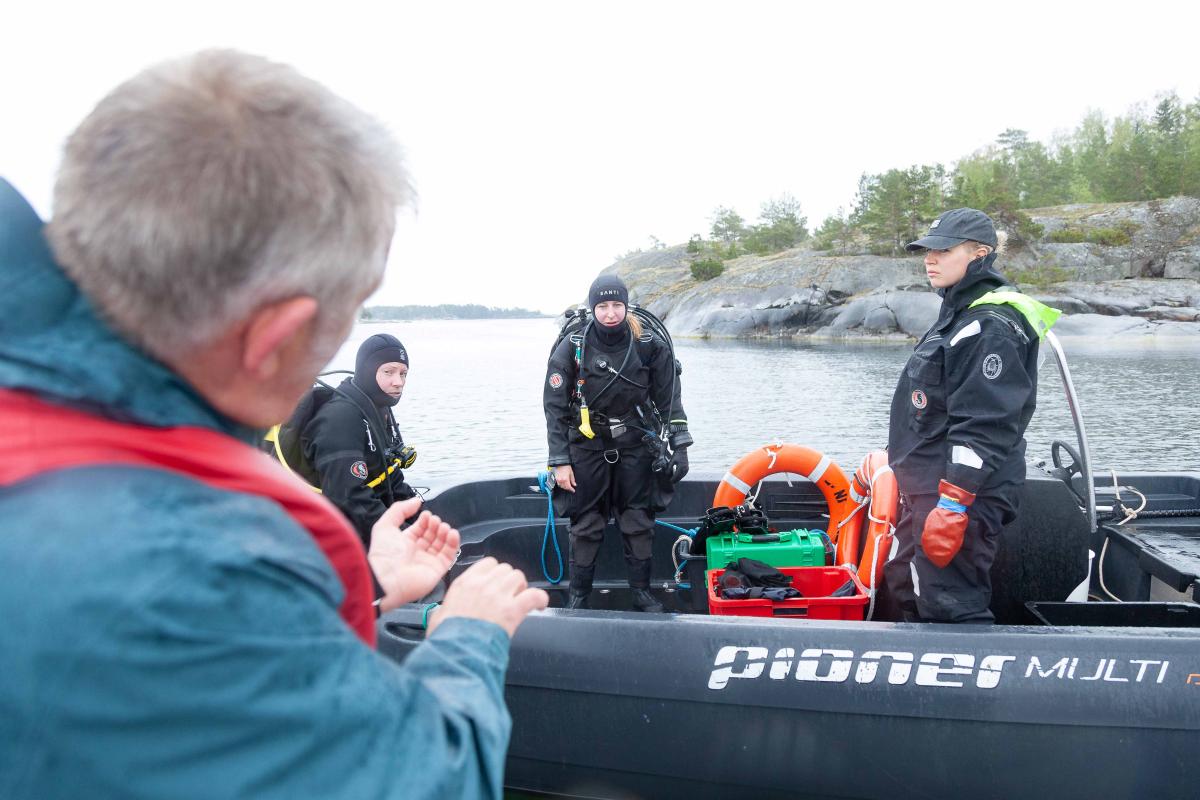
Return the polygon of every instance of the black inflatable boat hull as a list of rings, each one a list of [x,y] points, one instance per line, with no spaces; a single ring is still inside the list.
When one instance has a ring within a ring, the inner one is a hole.
[[[1178,627],[959,626],[550,610],[527,620],[513,641],[506,693],[514,724],[505,782],[511,788],[580,797],[827,797],[831,798],[1194,797],[1200,789],[1200,631],[1195,604],[1177,603]],[[469,484],[441,494],[440,514],[463,517],[465,562],[489,553],[526,552],[534,516],[525,517],[522,481]],[[1083,544],[1082,565],[1063,555],[1062,576],[1030,567],[1024,581],[1048,592],[1032,596],[1059,600],[1086,573],[1087,530],[1074,524],[1079,515],[1069,504],[1060,521],[1059,483],[1032,481],[1024,534],[1006,531],[1010,573],[1028,544],[1055,535],[1049,551],[1075,554]],[[386,616],[381,625],[381,650],[400,659],[421,639],[418,609],[405,608]],[[793,487],[778,485],[776,512],[796,500]],[[702,501],[712,484],[698,482],[692,504]],[[1028,591],[1013,577],[1011,594]],[[539,572],[537,560],[524,564],[532,576]],[[1015,608],[1016,599],[1001,595],[999,602]]]

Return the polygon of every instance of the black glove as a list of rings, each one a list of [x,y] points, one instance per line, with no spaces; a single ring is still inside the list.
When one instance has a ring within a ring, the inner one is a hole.
[[[669,441],[673,450],[678,450],[688,447],[694,443],[694,441],[688,429],[686,422],[674,422],[669,425]]]
[[[677,483],[685,477],[689,470],[689,464],[686,447],[682,447],[674,451],[672,458],[672,466],[671,483]]]

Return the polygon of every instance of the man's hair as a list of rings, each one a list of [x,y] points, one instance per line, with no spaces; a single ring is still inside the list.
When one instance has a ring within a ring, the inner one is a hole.
[[[67,140],[57,182],[48,238],[64,270],[115,328],[153,354],[167,359],[209,342],[260,306],[299,295],[317,299],[325,324],[333,314],[348,318],[355,304],[381,278],[398,208],[411,200],[410,184],[393,137],[374,119],[290,67],[236,51],[212,50],[148,68],[107,95]]]

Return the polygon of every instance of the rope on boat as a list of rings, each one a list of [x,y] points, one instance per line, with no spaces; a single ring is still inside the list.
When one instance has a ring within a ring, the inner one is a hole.
[[[1114,497],[1113,512],[1114,518],[1121,513],[1125,514],[1124,519],[1116,523],[1117,527],[1123,525],[1137,518],[1145,509],[1148,501],[1145,495],[1133,487],[1125,487],[1141,498],[1141,503],[1137,509],[1131,509],[1124,505],[1121,496],[1121,488],[1115,470],[1109,470],[1113,481]],[[1106,535],[1101,551],[1097,569],[1097,574],[1101,588],[1113,601],[1123,602],[1107,588],[1104,579],[1104,564],[1110,539]]]
[[[1103,543],[1097,567],[1097,573],[1100,585],[1105,594],[1110,598],[1118,603],[1123,601],[1109,590],[1106,585],[1104,579],[1104,562],[1110,539],[1106,536]]]
[[[553,470],[546,470],[538,473],[538,482],[540,490],[546,493],[548,503],[547,520],[540,555],[540,559],[544,577],[552,585],[556,585],[562,581],[565,571],[565,567],[556,534],[556,526],[552,495],[554,485]],[[554,546],[554,550],[558,563],[558,575],[555,579],[550,577],[546,562],[546,550],[547,540],[551,540]]]
[[[1123,525],[1137,518],[1140,513],[1144,511],[1148,503],[1147,497],[1135,488],[1130,486],[1126,487],[1140,498],[1141,503],[1137,509],[1131,509],[1124,505],[1121,496],[1121,490],[1115,470],[1110,469],[1115,497],[1113,507],[1114,517],[1120,513],[1125,513],[1125,518],[1115,524]]]

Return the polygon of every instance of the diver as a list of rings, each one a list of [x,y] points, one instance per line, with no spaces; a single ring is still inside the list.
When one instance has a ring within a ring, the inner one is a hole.
[[[309,483],[318,487],[330,501],[346,515],[367,547],[370,543],[372,527],[392,503],[415,496],[415,491],[405,482],[403,470],[415,464],[417,450],[405,444],[391,410],[401,398],[409,370],[409,354],[397,338],[389,334],[373,334],[358,347],[354,374],[335,388],[319,384],[307,394],[289,420],[278,430],[279,457]]]
[[[693,442],[681,402],[679,368],[665,330],[646,329],[638,316],[629,311],[627,286],[615,275],[603,275],[590,286],[585,322],[578,331],[561,339],[550,356],[543,392],[549,454],[560,501],[566,492],[565,514],[570,518],[570,576],[568,608],[586,608],[595,573],[596,561],[610,515],[614,516],[622,535],[633,609],[660,613],[664,608],[649,592],[655,512],[665,509],[675,484],[688,470],[687,449]]]
[[[900,377],[890,410],[888,456],[900,488],[901,513],[896,532],[898,552],[885,568],[887,586],[905,621],[992,623],[990,569],[995,559],[1001,530],[1016,519],[1025,475],[1025,431],[1036,406],[1039,341],[1060,313],[1016,291],[994,266],[1007,238],[985,213],[968,207],[947,211],[932,223],[927,235],[907,245],[909,252],[923,252],[927,278],[943,299],[937,320],[917,344]]]

